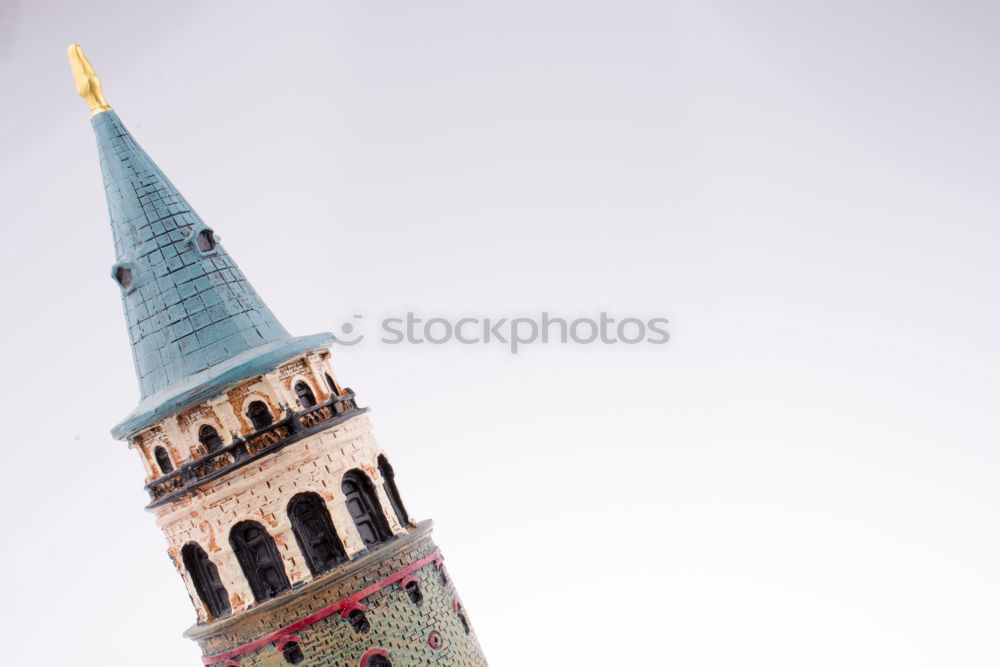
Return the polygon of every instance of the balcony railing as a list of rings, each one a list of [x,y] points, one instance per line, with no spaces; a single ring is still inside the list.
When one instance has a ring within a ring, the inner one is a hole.
[[[344,421],[368,409],[357,407],[353,390],[347,388],[339,395],[305,410],[288,413],[286,417],[252,433],[238,437],[229,445],[182,466],[170,473],[150,482],[146,487],[152,501],[148,507],[155,507],[193,491],[204,483],[221,476],[267,454],[277,451],[294,442]]]

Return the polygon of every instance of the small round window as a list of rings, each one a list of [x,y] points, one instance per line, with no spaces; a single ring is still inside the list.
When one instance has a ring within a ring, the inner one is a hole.
[[[114,278],[121,288],[126,290],[129,289],[133,281],[133,274],[130,268],[123,266],[118,266],[114,273]]]
[[[204,229],[197,233],[195,239],[196,245],[199,251],[206,253],[213,251],[217,245],[212,230],[208,229]]]

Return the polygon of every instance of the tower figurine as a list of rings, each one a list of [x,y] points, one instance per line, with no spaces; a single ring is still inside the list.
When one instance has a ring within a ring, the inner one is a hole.
[[[111,432],[138,453],[147,474],[148,506],[167,539],[168,552],[194,604],[198,620],[185,635],[201,644],[204,665],[243,667],[294,664],[322,667],[405,667],[430,664],[463,667],[487,665],[471,625],[431,536],[431,522],[414,522],[407,514],[386,455],[375,440],[366,408],[358,407],[353,392],[336,381],[329,350],[330,333],[293,338],[259,297],[221,244],[219,236],[197,214],[131,136],[104,98],[100,83],[78,45],[68,47],[78,92],[90,105],[116,252],[111,274],[121,293],[141,395],[139,405]]]

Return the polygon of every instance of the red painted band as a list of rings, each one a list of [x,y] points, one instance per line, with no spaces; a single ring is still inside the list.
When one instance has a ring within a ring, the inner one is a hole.
[[[203,657],[203,664],[210,665],[232,659],[263,647],[270,643],[280,642],[284,637],[310,626],[327,617],[338,612],[349,612],[354,609],[365,609],[364,605],[360,604],[361,600],[388,586],[392,585],[416,572],[429,563],[441,561],[440,548],[436,548],[433,552],[380,581],[368,587],[322,609],[273,633],[220,654]]]

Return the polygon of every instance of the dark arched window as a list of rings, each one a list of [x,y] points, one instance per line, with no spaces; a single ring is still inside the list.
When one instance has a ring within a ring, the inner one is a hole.
[[[280,555],[273,539],[260,524],[253,521],[244,521],[234,526],[230,533],[230,542],[243,572],[247,579],[257,602],[263,602],[289,589],[290,585],[283,566]]]
[[[209,454],[222,448],[223,444],[220,436],[216,429],[209,425],[203,425],[199,431],[199,440]]]
[[[317,404],[315,396],[310,387],[304,382],[300,381],[295,384],[294,389],[299,402],[302,407],[306,409],[313,407]]]
[[[422,605],[423,599],[423,594],[419,587],[419,583],[415,580],[407,583],[404,588],[411,602],[418,606]]]
[[[348,614],[347,619],[353,630],[357,633],[367,633],[370,629],[370,623],[362,610],[356,609]]]
[[[298,642],[293,640],[285,643],[281,649],[285,662],[289,664],[300,664],[305,660],[304,655]]]
[[[122,289],[128,290],[132,283],[133,277],[132,270],[126,267],[120,266],[116,268],[114,276],[116,281],[118,282]]]
[[[392,663],[388,659],[386,651],[380,648],[371,648],[362,655],[359,667],[392,667]]]
[[[154,451],[154,456],[161,473],[165,475],[173,471],[174,469],[167,452],[162,446],[157,446]]]
[[[401,525],[406,526],[409,522],[409,518],[401,499],[395,482],[393,469],[384,455],[380,455],[378,459],[378,464],[379,470],[383,479],[383,487],[393,507],[395,513]]]
[[[196,239],[196,244],[199,250],[204,253],[210,252],[215,249],[216,245],[215,238],[213,232],[208,229],[204,229],[197,234]]]
[[[261,401],[253,401],[248,405],[247,417],[249,418],[255,429],[259,430],[271,425],[273,422],[273,416],[265,403]]]
[[[456,599],[454,607],[462,626],[465,633],[469,634],[471,629],[467,618],[463,608],[461,604]]]
[[[331,569],[346,559],[346,554],[333,526],[329,513],[323,500],[317,493],[300,493],[293,497],[288,506],[288,514],[296,540],[305,558],[307,565],[314,576]]]
[[[217,567],[198,544],[192,542],[185,545],[182,549],[182,558],[184,565],[188,572],[198,596],[213,617],[219,617],[230,613],[231,609],[227,591],[221,582]]]
[[[342,483],[342,490],[348,510],[363,541],[367,547],[373,547],[384,541],[390,537],[390,532],[370,480],[362,471],[352,470],[345,474]]]
[[[325,376],[326,381],[330,389],[334,395],[339,395],[339,392],[334,381],[332,377],[327,373]]]

